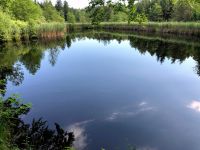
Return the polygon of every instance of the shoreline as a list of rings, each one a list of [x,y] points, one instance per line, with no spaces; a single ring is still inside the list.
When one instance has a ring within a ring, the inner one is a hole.
[[[143,24],[135,23],[128,24],[126,23],[102,23],[98,25],[93,25],[89,23],[77,23],[73,24],[63,23],[45,23],[34,26],[26,25],[28,26],[21,27],[17,38],[16,39],[16,34],[10,33],[9,34],[10,37],[7,39],[0,38],[0,43],[14,42],[21,41],[28,41],[45,39],[49,39],[64,38],[67,33],[83,30],[101,30],[115,32],[127,32],[130,34],[134,32],[135,33],[147,33],[164,35],[181,36],[189,36],[192,38],[199,38],[200,36],[200,22],[148,22],[146,23],[141,23]]]

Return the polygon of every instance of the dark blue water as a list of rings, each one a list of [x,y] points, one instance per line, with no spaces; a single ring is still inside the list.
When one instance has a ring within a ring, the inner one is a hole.
[[[15,93],[20,94],[24,101],[32,103],[32,110],[24,119],[29,122],[32,118],[38,118],[43,117],[51,124],[58,122],[66,129],[74,132],[75,138],[74,147],[78,150],[97,150],[103,148],[107,150],[128,150],[132,145],[139,150],[200,150],[200,78],[198,72],[198,67],[200,55],[198,42],[196,43],[155,39],[146,39],[135,37],[127,37],[120,36],[109,38],[103,34],[98,36],[90,37],[86,35],[81,38],[74,36],[68,38],[57,45],[55,41],[54,46],[49,46],[47,41],[46,46],[25,46],[18,48],[17,46],[10,50],[5,50],[0,53],[2,59],[1,68],[7,65],[13,68],[22,68],[17,71],[21,73],[21,78],[16,75],[12,79],[13,73],[4,75],[7,80],[7,89],[6,96]],[[15,84],[17,79],[20,84]]]

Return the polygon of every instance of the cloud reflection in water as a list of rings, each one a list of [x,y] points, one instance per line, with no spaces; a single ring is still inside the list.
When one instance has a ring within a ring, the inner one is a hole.
[[[137,148],[137,150],[159,150],[157,148],[147,147],[141,147]]]
[[[87,135],[85,129],[85,125],[93,121],[94,120],[88,120],[86,121],[75,123],[67,127],[67,131],[73,132],[75,136],[74,147],[75,149],[80,150],[84,150],[87,146]]]
[[[154,109],[155,108],[151,106],[150,107],[148,103],[144,101],[144,102],[139,103],[136,107],[132,108],[133,110],[130,111],[124,110],[116,112],[113,112],[110,116],[105,119],[111,121],[115,120],[120,117],[126,117],[135,116],[141,113],[148,111],[153,111]]]
[[[189,105],[186,106],[189,108],[194,110],[198,112],[200,112],[200,101],[197,101],[196,100],[192,101]]]

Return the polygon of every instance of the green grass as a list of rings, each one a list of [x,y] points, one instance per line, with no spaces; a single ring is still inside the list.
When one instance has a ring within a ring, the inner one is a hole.
[[[65,36],[64,35],[66,31],[66,27],[64,23],[59,23],[54,22],[50,23],[44,23],[37,25],[33,27],[33,32],[31,36],[31,37],[42,38],[52,38],[61,36]]]
[[[54,23],[46,23],[40,24],[36,26],[36,29],[38,33],[53,32],[65,32],[65,24],[63,23],[58,23],[54,22],[56,23],[52,22]]]
[[[80,24],[67,24],[67,28],[78,29],[100,29],[118,31],[138,31],[154,33],[160,33],[164,34],[166,33],[183,35],[198,36],[200,36],[200,22],[147,22],[141,23],[133,22],[130,24],[123,22],[104,22],[96,26],[94,26],[88,23]]]

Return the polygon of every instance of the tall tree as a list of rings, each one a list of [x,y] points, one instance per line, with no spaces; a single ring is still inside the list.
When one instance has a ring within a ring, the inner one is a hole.
[[[149,15],[149,19],[152,21],[162,21],[162,9],[159,3],[154,3],[150,9]]]
[[[64,1],[63,12],[65,21],[68,21],[68,15],[69,9],[68,2],[66,0]]]
[[[58,12],[52,4],[51,1],[47,1],[43,2],[41,5],[40,3],[42,10],[43,8],[43,16],[45,17],[46,21],[50,21],[48,22],[52,21],[59,22],[64,22],[64,18],[60,16],[59,12]]]
[[[104,12],[105,14],[104,10],[105,2],[104,0],[91,0],[88,7],[87,8],[87,12],[88,12],[90,16],[89,17],[91,18],[92,24],[98,24],[104,20]]]
[[[135,0],[128,0],[128,7],[127,5],[128,9],[128,22],[130,25],[130,22],[134,20],[136,9],[135,4]]]
[[[60,12],[64,9],[63,8],[62,0],[57,0],[56,4],[55,5],[56,10],[59,12]]]
[[[160,0],[160,5],[162,9],[163,17],[163,19],[167,21],[172,17],[174,5],[174,0]]]

